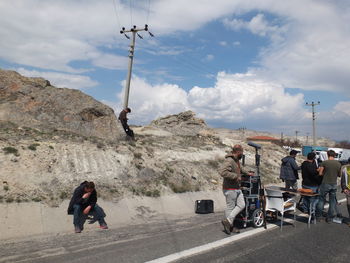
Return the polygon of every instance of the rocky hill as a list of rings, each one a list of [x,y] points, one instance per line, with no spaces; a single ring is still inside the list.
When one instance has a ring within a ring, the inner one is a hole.
[[[103,199],[117,201],[124,197],[135,195],[156,197],[162,194],[204,190],[221,190],[221,180],[217,170],[230,146],[240,142],[245,149],[247,169],[254,170],[254,161],[255,151],[246,144],[246,137],[254,132],[248,131],[244,134],[238,130],[218,129],[211,129],[191,111],[164,117],[154,121],[148,126],[133,128],[137,138],[136,142],[126,140],[121,135],[120,128],[112,109],[77,90],[55,88],[46,80],[34,78],[26,78],[12,71],[0,71],[0,184],[0,202],[24,202],[31,201],[44,202],[54,206],[69,198],[75,186],[85,180],[95,181],[99,190],[99,194]],[[261,152],[262,156],[261,174],[264,182],[277,182],[280,160],[287,152],[275,144],[264,145]]]
[[[59,130],[71,132],[87,136],[94,136],[111,140],[115,140],[120,135],[116,125],[117,121],[114,113],[112,109],[78,90],[63,88],[58,88],[51,86],[50,82],[41,78],[30,78],[24,77],[13,71],[0,70],[0,120],[9,121],[17,125],[40,129],[46,132],[54,130]]]

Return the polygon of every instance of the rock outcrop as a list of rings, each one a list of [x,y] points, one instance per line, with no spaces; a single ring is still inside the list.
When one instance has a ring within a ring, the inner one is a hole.
[[[53,130],[61,130],[70,132],[89,137],[97,137],[115,141],[120,135],[120,130],[118,130],[116,117],[112,109],[80,91],[66,88],[58,88],[51,86],[50,82],[41,78],[31,78],[25,77],[13,71],[0,70],[0,121],[9,121],[18,125],[46,131]]]
[[[178,114],[173,115],[169,115],[165,117],[158,118],[157,120],[152,121],[150,125],[170,132],[175,135],[182,135],[193,136],[199,134],[199,132],[208,128],[204,120],[195,117],[195,113],[191,111],[185,111],[187,112],[182,112]]]

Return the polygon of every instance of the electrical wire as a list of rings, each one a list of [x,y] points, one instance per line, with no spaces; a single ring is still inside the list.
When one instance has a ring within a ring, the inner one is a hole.
[[[130,6],[130,14],[131,28],[133,27],[132,11],[133,8],[132,1],[133,0],[129,0]]]
[[[150,9],[151,4],[151,0],[148,0],[148,9],[146,21],[146,23],[147,25],[149,21]]]
[[[117,9],[116,5],[115,0],[112,0],[113,2],[114,9],[116,17],[117,23],[120,30],[122,28],[121,25]]]

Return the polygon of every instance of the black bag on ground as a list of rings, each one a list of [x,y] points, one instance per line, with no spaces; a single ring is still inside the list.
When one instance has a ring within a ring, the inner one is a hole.
[[[214,213],[214,204],[213,200],[196,200],[195,203],[195,213],[202,214]]]

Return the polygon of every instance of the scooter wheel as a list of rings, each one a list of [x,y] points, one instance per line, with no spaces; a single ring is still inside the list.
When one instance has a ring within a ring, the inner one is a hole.
[[[255,209],[252,214],[251,217],[252,222],[253,226],[253,227],[257,228],[263,226],[264,222],[264,218],[263,211],[260,209]]]

